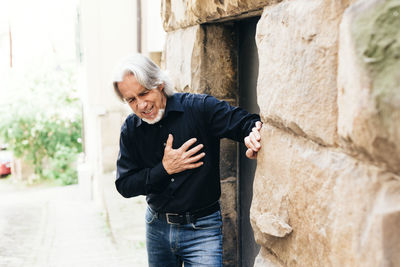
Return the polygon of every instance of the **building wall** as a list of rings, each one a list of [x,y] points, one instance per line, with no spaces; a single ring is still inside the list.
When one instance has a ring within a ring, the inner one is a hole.
[[[141,1],[141,21],[138,20],[138,0],[121,0],[115,1],[99,0],[85,0],[80,2],[80,38],[82,57],[80,84],[83,102],[84,126],[85,163],[80,168],[84,180],[90,178],[95,183],[94,190],[98,192],[98,178],[105,173],[110,173],[115,170],[119,147],[119,140],[120,128],[127,115],[132,112],[129,107],[121,102],[115,95],[112,84],[113,71],[119,60],[133,53],[141,52],[146,55],[160,55],[163,48],[165,34],[162,28],[161,21],[152,19],[154,17],[160,17],[159,12],[156,8],[150,9],[149,5],[160,7],[160,0]],[[88,185],[92,184],[81,180],[80,183]],[[138,44],[141,44],[142,51],[138,51]],[[140,37],[137,28],[141,27]]]
[[[118,151],[119,130],[125,115],[129,112],[114,95],[112,88],[112,75],[114,67],[119,59],[128,54],[136,52],[136,7],[135,2],[130,0],[104,1],[85,0],[80,2],[82,56],[83,60],[82,65],[81,89],[83,102],[84,120],[84,132],[85,160],[91,176],[95,177],[104,172],[109,172],[115,169],[115,162]]]
[[[141,42],[142,53],[150,57],[156,64],[161,65],[161,55],[164,48],[166,34],[163,28],[161,17],[161,0],[141,0],[141,7],[142,11],[141,22],[142,35]]]
[[[328,0],[262,1],[228,0],[222,1],[200,0],[190,1],[162,0],[162,15],[167,37],[164,60],[178,90],[209,93],[237,104],[235,57],[232,38],[227,22],[261,14],[257,27],[256,39],[259,57],[259,70],[257,96],[263,123],[262,134],[262,147],[257,160],[258,164],[253,187],[253,200],[250,215],[256,242],[262,246],[253,266],[400,266],[400,160],[400,77],[398,71],[400,67],[399,49],[400,3],[394,0]],[[222,196],[223,206],[231,212],[223,215],[231,221],[228,227],[235,227],[234,211],[236,207],[235,197]],[[224,250],[226,267],[235,264],[235,246],[228,243]],[[225,155],[232,156],[232,147],[227,147]],[[235,231],[223,232],[229,236],[235,238]],[[235,181],[236,175],[232,175],[223,180]]]

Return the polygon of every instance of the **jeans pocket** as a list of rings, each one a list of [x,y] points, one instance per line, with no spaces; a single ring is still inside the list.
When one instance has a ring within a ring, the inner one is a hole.
[[[220,228],[222,227],[222,221],[221,212],[219,211],[216,212],[210,215],[197,219],[198,220],[194,223],[192,223],[192,225],[193,229],[198,230]]]
[[[153,223],[157,216],[157,214],[148,207],[147,208],[145,215],[145,220],[147,224],[149,224]]]

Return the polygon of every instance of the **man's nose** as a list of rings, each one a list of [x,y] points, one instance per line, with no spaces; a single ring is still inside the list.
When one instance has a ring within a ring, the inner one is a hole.
[[[147,106],[147,101],[143,100],[139,100],[138,103],[139,110],[140,109],[145,109]]]

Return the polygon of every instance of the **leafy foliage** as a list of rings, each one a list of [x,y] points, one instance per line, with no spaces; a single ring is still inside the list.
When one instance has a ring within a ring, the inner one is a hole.
[[[63,69],[58,68],[34,73],[20,80],[20,76],[15,77],[14,84],[16,93],[9,103],[1,107],[0,120],[0,135],[13,151],[15,156],[22,158],[33,164],[36,175],[41,178],[56,179],[65,184],[72,184],[77,182],[77,172],[74,165],[76,161],[78,153],[82,152],[81,135],[82,124],[80,102],[76,95],[76,81],[73,69]]]

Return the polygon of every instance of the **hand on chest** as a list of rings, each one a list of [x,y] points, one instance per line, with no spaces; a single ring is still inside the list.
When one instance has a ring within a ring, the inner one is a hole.
[[[146,162],[157,163],[161,160],[164,154],[164,151],[169,134],[173,135],[172,149],[179,149],[185,142],[192,138],[196,138],[197,140],[191,147],[199,145],[204,139],[201,133],[194,123],[189,121],[176,119],[175,121],[166,120],[153,125],[142,125],[143,127],[137,133],[136,142],[139,148],[137,152],[139,152],[141,158]]]

